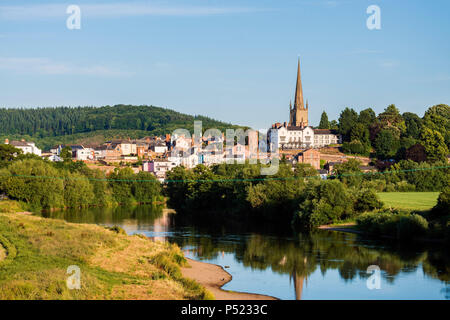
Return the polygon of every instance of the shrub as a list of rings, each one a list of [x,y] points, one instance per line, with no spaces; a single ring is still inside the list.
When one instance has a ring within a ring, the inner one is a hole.
[[[395,184],[395,187],[396,191],[403,192],[412,192],[416,190],[416,189],[415,185],[411,184],[406,181],[400,181]]]
[[[380,209],[383,205],[383,203],[379,200],[377,195],[374,190],[370,189],[362,189],[358,194],[355,206],[356,211],[360,212],[369,211],[376,209]]]
[[[412,238],[425,235],[428,230],[428,223],[425,218],[417,214],[412,214],[408,216],[402,216],[399,220],[397,224],[397,237],[404,240],[412,239]]]
[[[441,192],[438,198],[438,201],[436,205],[432,210],[432,213],[433,217],[443,218],[444,217],[448,217],[450,214],[450,186],[448,186]]]
[[[112,227],[105,227],[109,230],[117,233],[118,234],[127,235],[127,234],[125,230],[118,226],[114,226]]]

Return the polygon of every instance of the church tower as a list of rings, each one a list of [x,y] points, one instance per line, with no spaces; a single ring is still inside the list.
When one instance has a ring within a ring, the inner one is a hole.
[[[305,108],[304,104],[302,86],[301,80],[300,63],[300,58],[298,61],[297,79],[296,88],[294,106],[290,106],[290,118],[289,125],[292,126],[304,127],[308,126],[308,103]]]

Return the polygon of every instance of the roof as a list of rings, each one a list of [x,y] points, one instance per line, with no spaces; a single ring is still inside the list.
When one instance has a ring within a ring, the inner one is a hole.
[[[287,126],[287,130],[290,131],[302,131],[308,127],[308,126],[303,127],[301,126]]]
[[[17,147],[21,146],[26,147],[30,146],[27,142],[23,141],[11,141],[9,144],[14,146]]]
[[[316,171],[320,174],[328,174],[328,171],[325,169],[319,169]]]
[[[326,129],[314,129],[314,133],[317,134],[336,134],[338,133],[334,130]]]

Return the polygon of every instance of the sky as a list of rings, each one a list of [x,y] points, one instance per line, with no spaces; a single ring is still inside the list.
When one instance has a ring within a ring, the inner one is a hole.
[[[326,111],[330,120],[336,119],[346,106],[358,111],[370,107],[378,113],[393,103],[403,112],[415,112],[421,116],[428,107],[441,103],[450,104],[450,18],[450,1],[446,0],[239,0],[173,0],[169,1],[83,0],[58,1],[46,0],[0,0],[0,107],[93,106],[121,104],[156,105],[189,114],[201,114],[223,121],[250,126],[256,129],[267,128],[273,123],[289,121],[289,101],[294,99],[297,63],[300,57],[304,97],[309,100],[309,120],[311,125],[318,125],[322,111]],[[80,29],[67,29],[68,5],[78,5],[81,11]],[[372,15],[366,11],[371,4],[380,7],[380,29],[368,29],[366,21]]]

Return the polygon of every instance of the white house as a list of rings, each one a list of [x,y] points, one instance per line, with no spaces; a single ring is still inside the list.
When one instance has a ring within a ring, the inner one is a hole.
[[[302,126],[290,126],[285,123],[283,125],[279,124],[273,125],[271,129],[269,129],[268,135],[271,143],[279,149],[292,149],[313,148],[317,148],[327,146],[327,145],[341,143],[341,136],[334,131],[326,129],[314,129],[309,126],[304,127]]]
[[[18,149],[22,150],[23,154],[34,154],[39,156],[43,155],[41,149],[37,148],[34,142],[26,142],[25,140],[17,141],[11,141],[10,143],[8,139],[6,139],[4,144],[9,144],[13,146]]]
[[[154,174],[158,179],[158,180],[162,182],[165,180],[167,171],[168,171],[177,166],[177,164],[168,160],[162,159],[158,159],[156,160],[145,162],[143,164],[143,171],[150,172]]]

